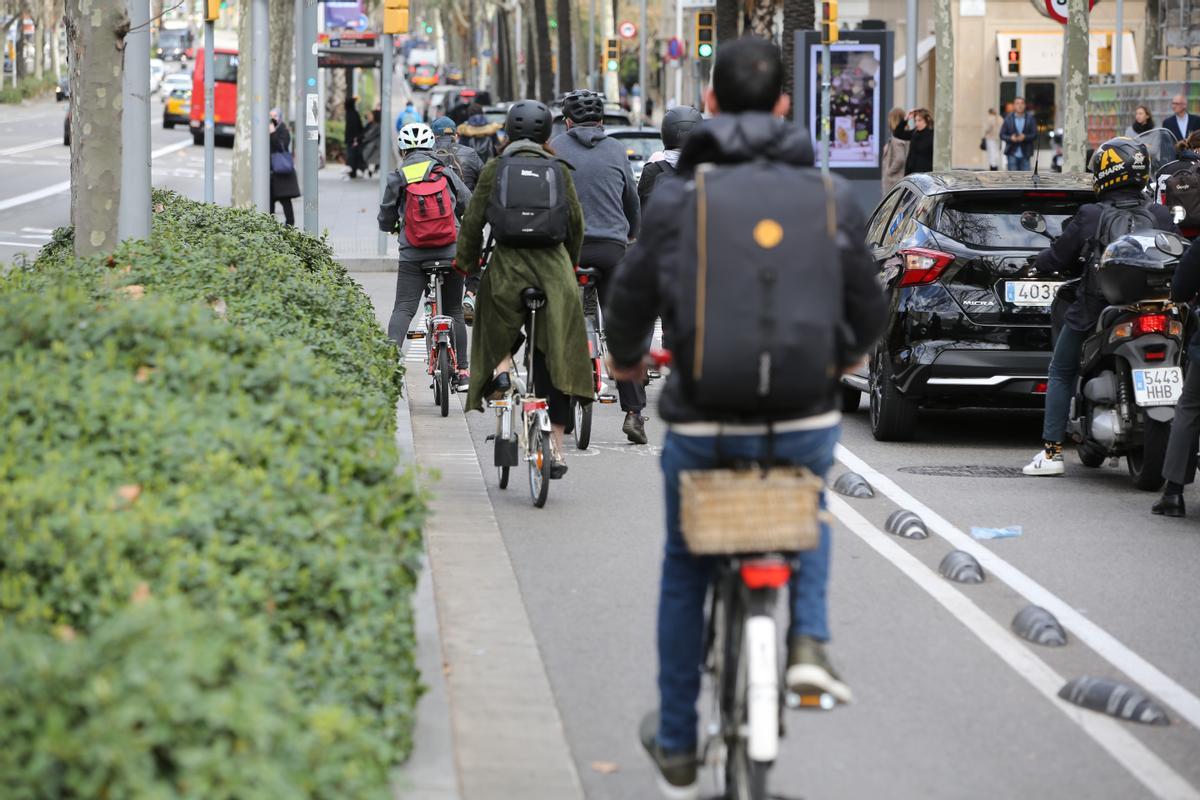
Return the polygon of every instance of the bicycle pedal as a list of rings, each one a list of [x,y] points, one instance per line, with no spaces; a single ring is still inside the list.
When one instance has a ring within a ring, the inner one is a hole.
[[[597,401],[601,404],[614,404],[618,401],[616,397],[610,394],[605,394],[598,396]]]
[[[486,435],[485,442],[489,442],[493,441],[497,438],[495,434]]]
[[[406,339],[412,340],[425,338],[425,334],[423,331],[415,330],[411,330],[406,333]]]
[[[647,377],[652,380],[659,379],[662,377],[661,373],[656,370],[647,370]]]
[[[836,707],[837,701],[832,695],[826,692],[800,693],[788,691],[785,698],[785,702],[788,708],[792,709],[818,711],[831,711]]]

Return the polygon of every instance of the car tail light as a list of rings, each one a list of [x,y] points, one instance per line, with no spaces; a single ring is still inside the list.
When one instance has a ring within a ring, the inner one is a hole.
[[[1135,336],[1140,336],[1150,334],[1162,334],[1167,332],[1168,326],[1168,317],[1164,314],[1148,314],[1137,317],[1133,322],[1133,332]]]
[[[904,261],[904,272],[901,278],[900,286],[908,286],[923,285],[931,283],[937,279],[949,264],[953,262],[954,256],[938,251],[921,248],[913,248],[901,251]]]
[[[787,584],[791,573],[791,568],[789,564],[783,561],[771,560],[761,560],[759,561],[749,561],[742,564],[740,570],[744,584],[748,589],[780,588]]]
[[[1033,393],[1036,394],[1046,394],[1048,389],[1048,381],[1039,381],[1034,384]]]

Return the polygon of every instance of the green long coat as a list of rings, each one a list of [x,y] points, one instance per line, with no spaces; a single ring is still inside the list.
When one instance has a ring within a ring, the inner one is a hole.
[[[519,296],[526,287],[537,287],[547,295],[547,303],[537,314],[536,347],[544,353],[554,386],[564,393],[591,401],[593,397],[592,373],[582,307],[574,271],[583,241],[584,223],[582,209],[568,168],[563,169],[570,220],[566,244],[543,248],[517,248],[496,244],[478,290],[471,348],[471,377],[466,409],[483,410],[483,391],[497,365],[510,353],[523,327],[526,311]],[[496,183],[497,170],[502,159],[495,158],[486,163],[465,214],[457,244],[457,263],[471,274],[478,272],[486,221],[486,209]],[[506,153],[549,156],[539,145],[528,141],[516,141],[506,149]]]

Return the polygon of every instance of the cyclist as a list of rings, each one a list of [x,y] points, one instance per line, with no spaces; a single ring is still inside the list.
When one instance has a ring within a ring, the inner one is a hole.
[[[433,121],[431,128],[435,137],[434,154],[437,158],[457,173],[473,192],[484,165],[474,148],[463,144],[458,141],[457,125],[449,117],[443,116]]]
[[[562,439],[573,423],[571,396],[590,403],[594,394],[585,325],[573,270],[583,239],[583,213],[567,166],[557,160],[547,143],[553,118],[547,105],[534,100],[522,100],[509,108],[505,124],[508,140],[500,156],[487,161],[465,216],[458,244],[458,264],[471,276],[479,273],[485,225],[490,225],[496,243],[479,287],[471,357],[477,368],[471,378],[467,402],[468,410],[483,410],[483,399],[509,390],[514,357],[523,340],[522,330],[527,312],[520,298],[528,287],[540,288],[547,296],[545,312],[539,313],[532,359],[536,392],[548,399],[552,429],[550,478],[559,479],[567,473]],[[508,212],[521,216],[520,200],[552,182],[558,189],[549,208],[543,207],[527,238],[510,237],[503,221]],[[508,192],[499,191],[502,169]],[[532,176],[532,187],[522,182],[525,174]]]
[[[643,169],[637,189],[643,212],[659,175],[672,174],[676,171],[681,151],[692,130],[704,120],[700,110],[690,106],[675,106],[667,112],[663,119],[661,130],[664,150],[653,155]]]
[[[420,246],[413,241],[423,242],[431,238],[416,236],[417,220],[406,228],[405,209],[410,203],[409,187],[420,183],[444,180],[454,209],[448,224],[456,226],[471,198],[471,191],[453,170],[446,167],[434,157],[434,134],[427,124],[417,123],[404,126],[398,137],[402,157],[400,167],[389,175],[377,219],[381,231],[399,234],[399,264],[395,302],[388,326],[388,335],[399,346],[402,357],[407,345],[406,334],[426,288],[427,276],[422,269],[422,263],[437,260],[452,262],[456,253],[454,231],[450,231],[450,243],[437,246]],[[440,311],[454,320],[453,340],[459,371],[457,382],[463,386],[469,377],[466,329],[462,313],[463,280],[461,274],[453,271],[446,276],[442,294],[443,307]]]
[[[1052,245],[1038,254],[1032,266],[1033,273],[1056,272],[1080,273],[1080,257],[1086,254],[1092,263],[1082,266],[1082,279],[1075,299],[1066,312],[1065,322],[1056,340],[1050,364],[1043,425],[1043,447],[1023,470],[1026,476],[1059,476],[1064,474],[1063,444],[1084,343],[1107,305],[1093,267],[1112,238],[1135,227],[1177,231],[1170,210],[1143,196],[1143,190],[1151,173],[1151,158],[1145,145],[1133,139],[1119,137],[1107,141],[1098,148],[1092,159],[1093,185],[1098,202],[1082,205]]]
[[[844,181],[835,178],[825,185],[814,169],[810,134],[783,119],[791,100],[782,92],[783,68],[779,47],[759,38],[742,38],[719,49],[705,103],[714,117],[693,132],[680,158],[678,175],[660,178],[639,239],[614,276],[608,323],[609,357],[615,377],[636,380],[644,371],[643,358],[655,316],[660,315],[677,330],[675,362],[660,399],[660,414],[670,424],[662,453],[667,529],[657,620],[660,710],[644,718],[640,736],[660,775],[659,786],[670,797],[694,797],[697,783],[697,712],[705,634],[704,605],[714,566],[712,559],[691,556],[680,531],[680,472],[714,468],[728,460],[759,461],[781,459],[823,476],[831,466],[840,430],[837,375],[861,358],[885,327],[886,305],[865,240],[865,221]],[[822,522],[818,548],[801,553],[789,587],[791,616],[786,682],[793,691],[826,693],[845,703],[852,695],[827,658],[826,586],[829,572],[830,531]],[[741,319],[717,299],[697,310],[700,281],[718,272],[748,292],[769,294],[753,276],[777,275],[783,269],[800,271],[775,282],[804,281],[815,295],[775,304],[775,334],[759,332],[761,318]],[[756,346],[787,357],[766,366],[769,385],[790,380],[810,397],[793,405],[784,395],[772,413],[762,412],[761,383],[732,387],[731,369],[759,371]],[[738,404],[701,402],[704,392],[721,392],[738,391]],[[716,204],[725,210],[700,229],[697,210]],[[721,187],[705,194],[698,188],[701,177]],[[744,326],[745,336],[708,334]],[[767,192],[783,200],[759,209]]]
[[[588,90],[575,90],[564,96],[562,107],[568,130],[550,142],[555,151],[574,168],[574,177],[585,218],[586,230],[578,265],[598,270],[598,290],[601,308],[607,313],[610,277],[624,256],[629,242],[636,237],[640,221],[640,203],[626,150],[617,140],[609,138],[603,128],[604,96]],[[622,431],[634,444],[646,444],[645,419],[641,413],[647,403],[644,382],[640,381],[617,381],[620,404],[625,415]]]

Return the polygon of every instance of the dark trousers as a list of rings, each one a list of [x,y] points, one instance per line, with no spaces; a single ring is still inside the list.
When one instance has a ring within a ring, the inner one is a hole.
[[[295,223],[293,204],[292,198],[287,198],[273,197],[271,200],[271,213],[274,214],[276,202],[281,204],[283,209],[285,224],[294,227]]]
[[[418,262],[399,262],[395,302],[388,326],[388,335],[403,352],[407,346],[406,334],[422,299],[429,278]],[[462,310],[463,276],[452,270],[446,277],[442,287],[442,307],[439,313],[451,317],[453,324],[452,336],[459,370],[467,370],[469,362],[469,347]]]
[[[533,378],[536,395],[547,399],[549,416],[552,424],[565,426],[565,432],[570,433],[573,428],[574,416],[570,398],[553,385],[545,357],[541,351],[535,348],[533,355]]]
[[[1163,470],[1164,477],[1171,482],[1181,484],[1191,483],[1195,480],[1197,444],[1200,433],[1200,364],[1193,362],[1188,369],[1180,399],[1175,408]]]
[[[627,247],[620,242],[600,240],[585,241],[580,254],[580,266],[599,270],[598,292],[601,312],[607,312],[611,289],[611,279],[616,267],[624,257]],[[616,381],[621,408],[626,412],[640,413],[646,407],[646,395],[644,383],[640,381]],[[590,311],[585,307],[585,313]]]

